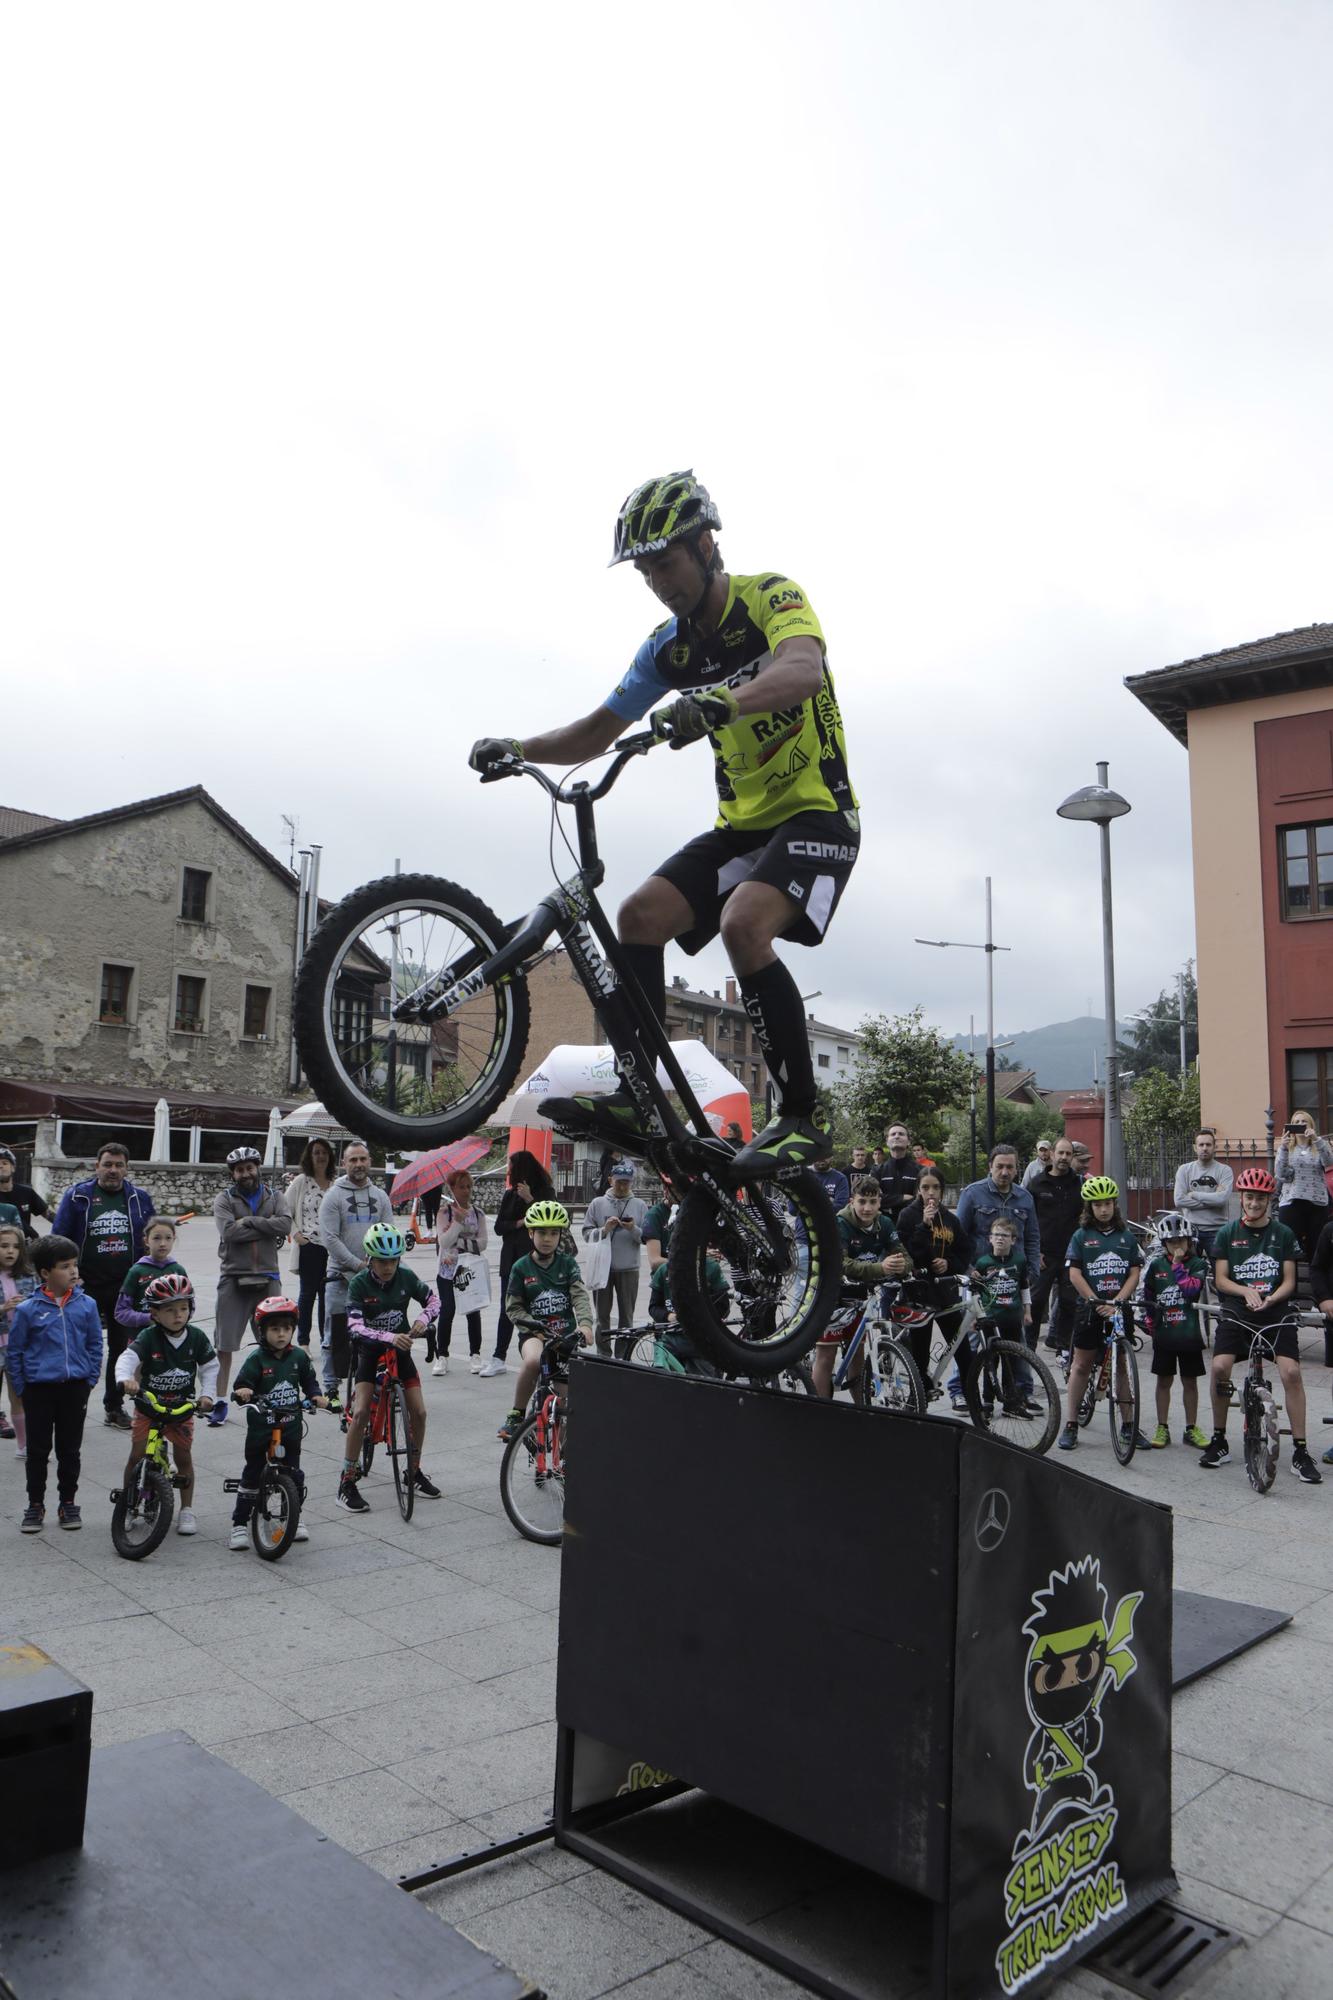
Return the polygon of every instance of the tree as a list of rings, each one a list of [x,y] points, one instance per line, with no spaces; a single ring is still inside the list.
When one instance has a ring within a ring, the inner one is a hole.
[[[1034,1155],[1038,1138],[1061,1133],[1060,1115],[1044,1106],[1030,1106],[999,1099],[996,1106],[996,1143],[1012,1144],[1017,1151],[1020,1176]],[[950,1117],[947,1144],[940,1162],[948,1183],[960,1188],[973,1178],[971,1159],[970,1120],[964,1112]],[[979,1120],[976,1165],[977,1176],[984,1178],[987,1171],[984,1122]]]
[[[1150,1142],[1161,1132],[1187,1132],[1191,1139],[1201,1119],[1199,1072],[1196,1068],[1189,1069],[1182,1080],[1177,1066],[1176,1074],[1168,1074],[1163,1068],[1152,1068],[1135,1078],[1124,1113],[1125,1136],[1132,1142]]]
[[[925,1023],[920,1005],[904,1015],[867,1017],[859,1026],[861,1040],[857,1067],[841,1090],[849,1124],[870,1143],[878,1142],[889,1123],[905,1123],[911,1134],[930,1144],[929,1132],[942,1132],[941,1113],[966,1103],[974,1074],[971,1060],[941,1033]]]
[[[1128,1040],[1116,1043],[1121,1066],[1138,1078],[1152,1068],[1171,1076],[1180,1076],[1179,993],[1174,983],[1135,1017],[1131,1025]],[[1186,1024],[1186,1064],[1191,1066],[1198,1056],[1198,1022],[1197,989],[1193,961],[1189,960],[1183,969]]]

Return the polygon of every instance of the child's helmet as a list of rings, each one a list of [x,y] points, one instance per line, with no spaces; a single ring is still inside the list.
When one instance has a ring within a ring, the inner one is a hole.
[[[184,1273],[165,1273],[149,1281],[143,1292],[143,1303],[146,1310],[150,1311],[183,1299],[193,1308],[195,1300],[192,1282]]]
[[[378,1222],[370,1226],[363,1239],[363,1250],[367,1256],[385,1259],[399,1259],[405,1254],[407,1246],[405,1236],[394,1225]]]
[[[261,1300],[254,1309],[253,1322],[257,1336],[262,1341],[266,1326],[277,1320],[284,1319],[299,1323],[299,1310],[297,1304],[288,1297],[281,1295],[271,1295]]]
[[[552,1229],[563,1230],[569,1228],[569,1217],[567,1211],[557,1200],[540,1200],[530,1205],[524,1216],[525,1226],[529,1229]]]
[[[1089,1204],[1101,1201],[1117,1201],[1119,1196],[1118,1184],[1108,1176],[1100,1175],[1083,1180],[1081,1191],[1083,1200]]]
[[[1196,1241],[1196,1234],[1194,1226],[1190,1219],[1182,1212],[1173,1210],[1166,1213],[1158,1221],[1155,1227],[1155,1232],[1158,1243],[1163,1246],[1174,1240]]]
[[[1243,1170],[1236,1178],[1235,1186],[1238,1192],[1252,1192],[1271,1196],[1276,1190],[1276,1180],[1265,1168],[1253,1166]]]

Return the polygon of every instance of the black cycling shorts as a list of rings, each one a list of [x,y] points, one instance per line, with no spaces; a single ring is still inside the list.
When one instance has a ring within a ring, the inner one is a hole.
[[[797,815],[773,829],[746,832],[719,827],[692,840],[652,872],[680,890],[695,916],[694,926],[675,941],[689,956],[698,953],[718,935],[723,907],[731,892],[743,881],[757,880],[779,888],[801,906],[781,936],[793,942],[817,946],[825,935],[856,860],[860,842],[859,815],[813,811]]]
[[[1280,1331],[1272,1330],[1265,1323],[1264,1317],[1243,1312],[1233,1317],[1229,1307],[1216,1319],[1212,1346],[1215,1355],[1248,1361],[1254,1331],[1262,1332],[1277,1356],[1299,1361],[1300,1357],[1296,1327],[1287,1326]],[[1272,1315],[1272,1327],[1276,1327],[1289,1314],[1279,1311]]]
[[[1085,1352],[1100,1352],[1115,1323],[1097,1313],[1095,1305],[1106,1301],[1089,1302],[1080,1296],[1079,1305],[1075,1316],[1072,1339],[1072,1348]],[[1134,1317],[1132,1305],[1122,1304],[1121,1313],[1126,1336],[1134,1333]]]
[[[354,1379],[356,1384],[373,1383],[389,1344],[374,1342],[359,1338],[354,1341]],[[410,1351],[397,1351],[397,1371],[399,1380],[408,1385],[418,1382],[420,1378],[415,1361]]]
[[[1173,1348],[1154,1339],[1152,1351],[1151,1373],[1163,1379],[1174,1379],[1178,1372],[1182,1381],[1202,1377],[1206,1371],[1205,1357],[1202,1345],[1184,1349]]]

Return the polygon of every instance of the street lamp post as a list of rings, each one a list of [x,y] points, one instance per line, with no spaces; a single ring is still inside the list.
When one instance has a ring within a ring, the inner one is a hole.
[[[1110,822],[1130,812],[1130,803],[1108,787],[1108,764],[1103,760],[1097,764],[1098,784],[1078,789],[1057,808],[1058,815],[1067,819],[1096,823],[1100,833],[1105,1003],[1106,1019],[1105,1042],[1104,1156],[1106,1173],[1123,1186],[1125,1166],[1121,1114],[1115,1002]]]
[[[980,944],[969,941],[914,939],[916,943],[936,948],[962,948],[983,950],[986,955],[987,994],[986,1096],[986,1142],[988,1155],[995,1142],[995,1057],[993,956],[998,951],[1007,951],[1012,948],[997,945],[993,942],[991,877],[985,879],[986,941]]]

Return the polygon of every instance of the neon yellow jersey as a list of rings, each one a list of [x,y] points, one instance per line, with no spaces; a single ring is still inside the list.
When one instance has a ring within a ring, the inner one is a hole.
[[[716,631],[701,635],[686,621],[670,618],[649,635],[605,705],[622,720],[635,721],[676,693],[722,685],[739,689],[767,667],[778,644],[794,636],[814,637],[824,657],[821,686],[813,696],[789,708],[744,716],[711,734],[719,803],[718,825],[749,831],[768,829],[809,810],[856,814],[857,801],[849,779],[842,724],[821,627],[801,588],[783,575],[731,576],[725,610]]]

